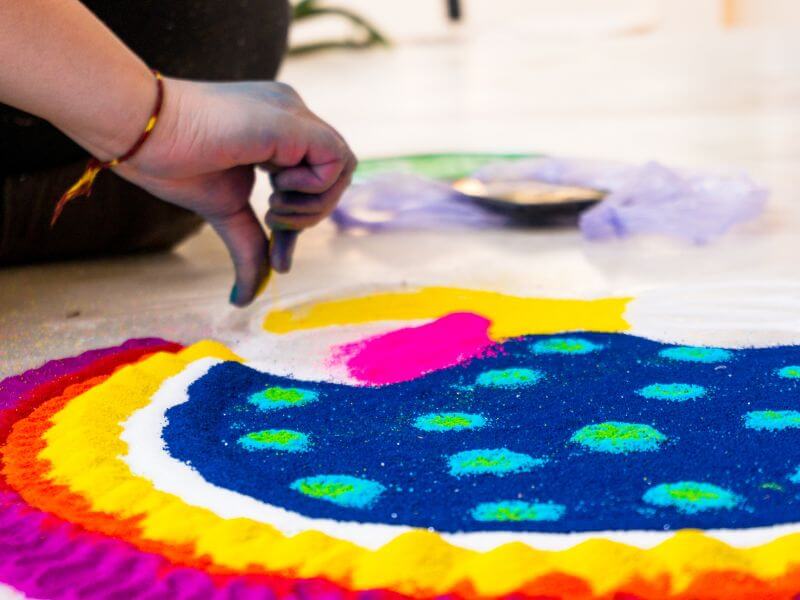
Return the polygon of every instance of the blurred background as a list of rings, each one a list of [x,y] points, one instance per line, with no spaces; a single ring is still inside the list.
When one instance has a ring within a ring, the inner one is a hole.
[[[341,0],[327,3],[355,12],[373,22],[392,39],[401,42],[430,42],[457,34],[450,19],[442,18],[445,12],[455,18],[459,16],[460,32],[465,35],[518,34],[534,34],[538,36],[635,34],[693,30],[712,31],[733,28],[774,28],[795,29],[800,26],[800,10],[795,0],[402,0]],[[343,33],[347,29],[332,19],[313,28],[295,30],[295,40],[307,40],[324,33]]]
[[[330,14],[298,19],[291,30],[292,45],[301,52],[288,60],[280,76],[298,88],[310,105],[344,131],[357,151],[371,155],[418,151],[461,150],[539,151],[641,160],[654,159],[700,164],[800,156],[800,144],[785,129],[799,126],[800,88],[799,45],[800,3],[791,0],[405,0],[307,0],[300,5],[345,9],[367,20],[389,43],[376,42],[366,50],[302,51],[339,40],[370,40],[345,18]]]

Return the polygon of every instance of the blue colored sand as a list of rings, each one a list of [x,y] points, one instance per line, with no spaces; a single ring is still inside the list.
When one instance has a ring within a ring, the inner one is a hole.
[[[565,532],[625,529],[647,530],[757,527],[796,522],[800,513],[800,406],[796,382],[779,373],[788,365],[800,365],[800,347],[725,350],[671,346],[627,335],[578,332],[556,336],[529,336],[504,342],[497,353],[408,382],[374,388],[302,381],[270,375],[234,362],[219,363],[189,387],[189,400],[168,410],[164,437],[169,453],[190,465],[211,483],[312,518],[403,525],[449,532],[490,530]],[[598,348],[590,352],[541,351],[545,348],[574,349],[573,342],[552,342],[559,338]]]

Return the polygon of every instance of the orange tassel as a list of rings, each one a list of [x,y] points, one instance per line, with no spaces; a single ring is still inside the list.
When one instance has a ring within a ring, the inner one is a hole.
[[[98,174],[105,166],[95,159],[91,159],[88,163],[82,175],[60,198],[54,210],[51,220],[50,226],[53,227],[58,219],[67,203],[76,198],[82,196],[90,196],[93,184]]]

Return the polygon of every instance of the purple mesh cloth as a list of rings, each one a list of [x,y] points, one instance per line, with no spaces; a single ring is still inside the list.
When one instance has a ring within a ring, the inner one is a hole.
[[[448,184],[411,174],[397,173],[388,173],[376,176],[363,183],[355,184],[346,192],[332,218],[340,230],[363,230],[373,232],[397,230],[436,230],[446,228],[471,228],[482,229],[501,226],[507,223],[506,217],[485,210],[451,188]]]
[[[554,184],[575,185],[600,189],[610,192],[604,200],[580,216],[580,228],[585,238],[592,240],[628,237],[637,234],[659,234],[683,239],[698,244],[703,244],[724,233],[734,225],[756,218],[764,209],[769,193],[743,173],[717,174],[672,169],[655,162],[639,165],[549,157],[488,165],[474,174],[483,181],[536,179]]]
[[[763,211],[769,192],[742,173],[724,175],[672,169],[654,162],[638,165],[614,162],[548,157],[491,163],[475,172],[473,176],[486,182],[530,179],[555,184],[585,186],[610,192],[603,201],[580,216],[580,228],[586,238],[592,240],[627,237],[638,234],[661,234],[700,244],[708,242],[737,224],[757,217]],[[380,175],[350,188],[332,218],[341,230],[359,229],[374,232],[393,230],[436,230],[452,228],[485,229],[509,224],[509,217],[491,212],[468,200],[445,183],[409,174],[394,173]]]

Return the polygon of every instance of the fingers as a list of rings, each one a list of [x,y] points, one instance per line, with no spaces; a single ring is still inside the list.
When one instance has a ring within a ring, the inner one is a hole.
[[[321,194],[313,195],[290,192],[275,192],[270,199],[270,209],[266,216],[266,223],[272,229],[301,230],[315,225],[328,216],[335,208],[341,196],[351,181],[355,161],[354,158],[348,160],[336,182]]]
[[[273,238],[270,260],[277,272],[286,273],[290,268],[299,231],[313,226],[331,214],[351,180],[356,162],[351,153],[344,164],[336,181],[322,193],[312,194],[283,191],[276,191],[270,198],[270,208],[265,219],[272,232]]]
[[[342,157],[323,164],[309,164],[286,168],[273,175],[272,180],[274,189],[278,191],[295,191],[310,194],[321,194],[331,187],[338,179],[346,165],[347,155],[344,151]]]
[[[270,263],[275,270],[280,273],[285,273],[289,271],[291,267],[294,250],[299,233],[298,231],[289,230],[275,229],[272,233],[270,248]]]
[[[230,302],[237,306],[245,306],[251,302],[262,284],[270,274],[270,264],[268,258],[268,243],[266,235],[249,203],[249,194],[252,187],[253,169],[242,168],[225,172],[220,182],[212,190],[216,207],[221,207],[205,217],[226,244],[235,269],[236,279],[230,295]]]

